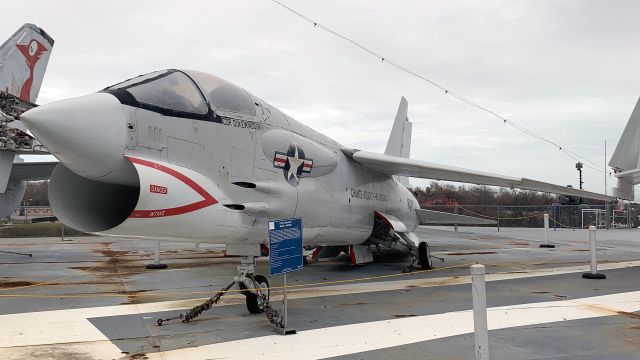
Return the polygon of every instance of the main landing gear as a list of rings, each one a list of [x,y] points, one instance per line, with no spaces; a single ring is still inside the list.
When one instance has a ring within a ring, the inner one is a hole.
[[[418,248],[418,262],[422,270],[429,270],[433,268],[432,259],[429,245],[425,242],[423,241],[419,243]]]
[[[430,270],[433,268],[433,264],[432,259],[437,258],[444,262],[444,259],[431,255],[430,247],[426,241],[420,241],[417,247],[415,245],[411,244],[409,251],[412,257],[412,263],[403,270],[405,273],[414,271],[416,268],[416,262],[421,270]],[[410,244],[410,241],[405,243]]]
[[[265,313],[269,321],[277,327],[283,327],[283,319],[279,312],[273,309],[269,302],[270,296],[269,282],[265,276],[255,274],[255,256],[242,256],[240,265],[238,267],[238,274],[230,284],[223,288],[212,297],[200,305],[196,306],[185,312],[173,317],[164,319],[157,319],[158,326],[162,326],[165,322],[179,319],[185,323],[194,319],[220,301],[221,297],[227,293],[232,288],[237,285],[240,291],[245,297],[247,310],[252,314],[256,314]]]

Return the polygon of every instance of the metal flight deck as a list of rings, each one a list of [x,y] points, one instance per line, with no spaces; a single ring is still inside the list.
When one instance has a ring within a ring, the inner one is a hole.
[[[218,357],[239,358],[319,358],[338,357],[343,359],[432,358],[473,359],[473,343],[469,265],[478,261],[487,266],[487,298],[491,358],[498,359],[636,359],[640,342],[640,296],[636,280],[640,271],[640,235],[637,230],[599,231],[599,270],[607,273],[607,280],[582,280],[581,273],[589,269],[588,231],[550,231],[550,239],[557,249],[541,249],[542,230],[502,228],[499,235],[492,228],[461,228],[457,234],[448,228],[421,228],[418,236],[431,238],[434,253],[447,261],[434,270],[401,275],[399,268],[407,259],[391,251],[376,256],[377,262],[366,266],[351,266],[345,256],[310,263],[304,270],[289,274],[289,321],[296,326],[298,334],[285,337],[275,334],[264,315],[249,315],[244,312],[244,296],[234,292],[224,296],[220,303],[190,323],[176,322],[157,327],[156,320],[195,306],[224,286],[237,267],[233,258],[225,258],[223,248],[203,244],[196,250],[192,244],[162,243],[162,258],[170,267],[166,270],[147,271],[144,266],[151,261],[153,244],[95,237],[77,238],[64,243],[54,239],[0,239],[4,249],[33,253],[33,258],[1,252],[0,309],[0,354],[2,358],[80,359],[147,358],[177,359]],[[262,257],[256,266],[266,273],[267,261]],[[283,285],[278,277],[269,279],[273,288]],[[279,290],[272,291],[272,302],[281,299]]]

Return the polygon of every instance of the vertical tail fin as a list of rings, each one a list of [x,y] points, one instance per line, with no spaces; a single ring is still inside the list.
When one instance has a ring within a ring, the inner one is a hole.
[[[639,99],[628,121],[611,158],[608,164],[614,169],[617,180],[617,185],[613,190],[614,196],[625,199],[634,200],[634,185],[640,183],[640,99]]]
[[[609,166],[622,170],[630,170],[639,168],[640,152],[640,99],[639,99],[628,121],[609,162]]]
[[[35,104],[40,89],[53,45],[54,41],[45,31],[33,24],[25,24],[0,46],[0,90],[19,97],[24,100]]]
[[[407,115],[408,111],[408,101],[402,96],[395,119],[387,144],[384,154],[406,158],[410,158],[410,152],[412,132],[412,124],[409,120]],[[408,178],[403,176],[396,176],[396,179],[405,186],[409,186]]]

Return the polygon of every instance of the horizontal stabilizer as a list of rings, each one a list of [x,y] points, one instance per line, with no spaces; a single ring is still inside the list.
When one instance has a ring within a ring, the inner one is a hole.
[[[420,221],[420,225],[456,225],[454,224],[463,225],[496,225],[497,221],[495,220],[477,217],[449,213],[431,210],[421,209],[415,209]]]
[[[11,171],[11,179],[31,181],[46,180],[50,178],[51,174],[58,163],[59,162],[21,162],[19,163],[13,163],[13,167]]]
[[[529,179],[506,176],[427,162],[347,148],[342,148],[343,153],[355,161],[375,171],[388,175],[398,175],[421,178],[496,186],[567,195],[605,201],[614,201],[616,197],[610,196]]]

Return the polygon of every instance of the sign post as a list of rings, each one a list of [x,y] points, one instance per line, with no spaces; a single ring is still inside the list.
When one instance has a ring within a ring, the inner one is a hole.
[[[275,220],[269,222],[269,260],[270,276],[284,274],[283,285],[283,315],[282,328],[276,326],[275,330],[283,335],[296,334],[296,329],[288,328],[287,321],[287,273],[294,271],[301,270],[303,266],[302,229],[302,219],[298,218]]]

